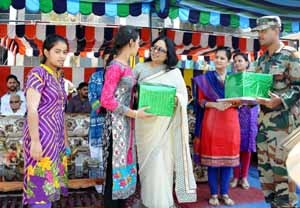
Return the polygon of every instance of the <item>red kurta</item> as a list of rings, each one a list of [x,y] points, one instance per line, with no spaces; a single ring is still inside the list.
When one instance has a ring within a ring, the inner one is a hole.
[[[223,166],[228,167],[234,167],[239,165],[240,139],[240,128],[239,124],[238,111],[234,108],[230,108],[225,111],[220,111],[214,108],[205,108],[203,121],[202,122],[201,139],[200,137],[201,145],[201,149],[200,153],[201,157],[201,164],[206,166],[221,167]],[[204,100],[209,102],[210,100],[205,97],[204,93],[199,90],[199,98],[200,104]]]

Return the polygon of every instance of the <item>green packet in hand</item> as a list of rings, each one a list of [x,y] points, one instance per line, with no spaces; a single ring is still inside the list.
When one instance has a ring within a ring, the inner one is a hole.
[[[166,116],[170,117],[173,115],[174,111],[175,104],[176,88],[172,86],[160,84],[146,83],[142,83],[140,84],[139,85],[139,91],[138,108],[148,107],[150,108],[145,111],[148,113],[160,116]]]
[[[225,85],[225,98],[237,98],[248,97],[257,98],[255,97],[269,98],[269,91],[271,90],[273,83],[273,75],[269,74],[265,74],[249,72],[240,72],[242,73],[237,73],[226,76]]]

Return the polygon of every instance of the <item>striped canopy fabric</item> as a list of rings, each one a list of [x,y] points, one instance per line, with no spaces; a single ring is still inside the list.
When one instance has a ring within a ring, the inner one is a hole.
[[[0,46],[7,48],[15,55],[31,57],[32,56],[41,56],[42,52],[42,45],[47,35],[53,34],[57,34],[65,37],[68,42],[69,48],[69,52],[76,56],[87,57],[92,58],[101,56],[100,55],[99,51],[106,47],[111,45],[114,34],[118,31],[118,27],[99,27],[84,25],[54,25],[41,23],[33,24],[16,24],[0,24]],[[261,49],[259,43],[258,39],[249,37],[240,37],[229,34],[214,34],[203,32],[193,31],[185,31],[169,29],[162,30],[147,28],[140,28],[140,36],[143,43],[139,50],[138,54],[140,58],[144,58],[149,57],[150,51],[149,51],[151,39],[153,40],[156,38],[163,32],[176,44],[176,51],[178,55],[183,55],[197,57],[201,54],[203,49],[212,49],[218,46],[227,46],[243,52],[256,54]],[[294,46],[294,41],[285,41],[286,45]]]
[[[94,56],[99,56],[99,51],[101,47],[109,45],[112,41],[114,34],[118,31],[118,27],[100,27],[81,25],[62,25],[40,24],[6,24],[2,23],[4,24],[0,24],[0,45],[10,49],[11,47],[14,51],[16,47],[12,47],[11,41],[13,41],[17,46],[17,50],[16,52],[22,55],[33,56],[40,56],[42,51],[42,46],[43,42],[48,35],[53,34],[57,34],[65,37],[68,42],[69,46],[69,51],[85,57],[87,52],[95,53]],[[151,28],[140,28],[140,35],[141,39],[145,44],[145,45],[150,43],[151,32]]]
[[[136,1],[132,0],[128,1],[103,1],[81,0],[0,0],[0,9],[7,10],[11,6],[16,9],[25,9],[31,12],[37,12],[48,13],[52,11],[61,14],[66,12],[74,15],[79,14],[87,15],[94,14],[100,16],[106,15],[111,16],[127,17],[129,15],[134,16],[138,16],[144,13],[149,13],[151,5],[149,0],[143,1]]]
[[[172,5],[176,5],[180,7],[185,8],[184,7],[193,9],[198,10],[211,12],[218,11],[221,13],[225,13],[241,15],[257,18],[258,17],[266,15],[277,15],[282,17],[282,19],[287,20],[296,21],[300,19],[300,14],[296,8],[300,9],[300,1],[296,0],[281,0],[283,1],[275,0],[262,0],[258,1],[248,0],[203,0],[199,1],[191,0],[172,0]]]
[[[107,1],[103,0],[0,0],[0,9],[4,10],[8,10],[10,6],[16,9],[25,9],[31,12],[37,12],[48,13],[52,11],[59,14],[63,13],[88,15],[93,14],[100,16],[107,15],[107,16],[116,17],[138,16],[142,14],[147,14],[154,13],[162,19],[168,18],[173,19],[179,18],[183,22],[188,22],[195,24],[230,27],[244,29],[256,27],[256,18],[266,15],[279,15],[283,21],[283,31],[287,33],[295,33],[300,31],[300,1],[296,0],[262,0],[258,1],[248,0],[153,0],[111,0]]]
[[[281,1],[277,0],[261,0],[259,1],[247,0],[178,0],[170,0],[162,9],[161,4],[156,4],[156,11],[159,17],[164,18],[168,17],[172,19],[179,18],[181,21],[196,24],[219,26],[217,25],[228,27],[245,29],[248,28],[252,28],[256,26],[256,18],[267,15],[275,15],[280,16],[283,22],[283,31],[289,33],[295,33],[300,31],[300,15],[299,11],[300,7],[300,1],[296,0],[285,0]]]

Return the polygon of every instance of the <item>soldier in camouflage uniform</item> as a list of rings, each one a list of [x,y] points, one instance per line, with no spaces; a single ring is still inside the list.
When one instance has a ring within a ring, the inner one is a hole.
[[[291,207],[296,207],[297,202],[296,187],[295,183],[289,179],[285,163],[287,153],[280,149],[279,145],[288,134],[299,125],[300,100],[300,67],[299,54],[294,48],[287,46],[280,42],[279,37],[281,25],[281,21],[279,17],[275,16],[265,16],[257,19],[257,26],[254,30],[259,32],[259,38],[260,44],[267,47],[267,51],[258,60],[256,71],[260,73],[274,74],[274,80],[272,90],[270,93],[270,99],[257,99],[258,103],[261,104],[261,111],[259,121],[259,132],[257,137],[258,159],[260,178],[266,201],[270,203],[272,207],[276,208]]]

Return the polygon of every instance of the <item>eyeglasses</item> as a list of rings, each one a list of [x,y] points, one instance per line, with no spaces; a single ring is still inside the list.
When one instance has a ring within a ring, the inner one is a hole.
[[[158,46],[152,46],[151,49],[151,51],[156,51],[160,53],[167,53],[167,50],[164,49]]]
[[[20,103],[20,101],[10,101],[10,104],[15,104]]]

